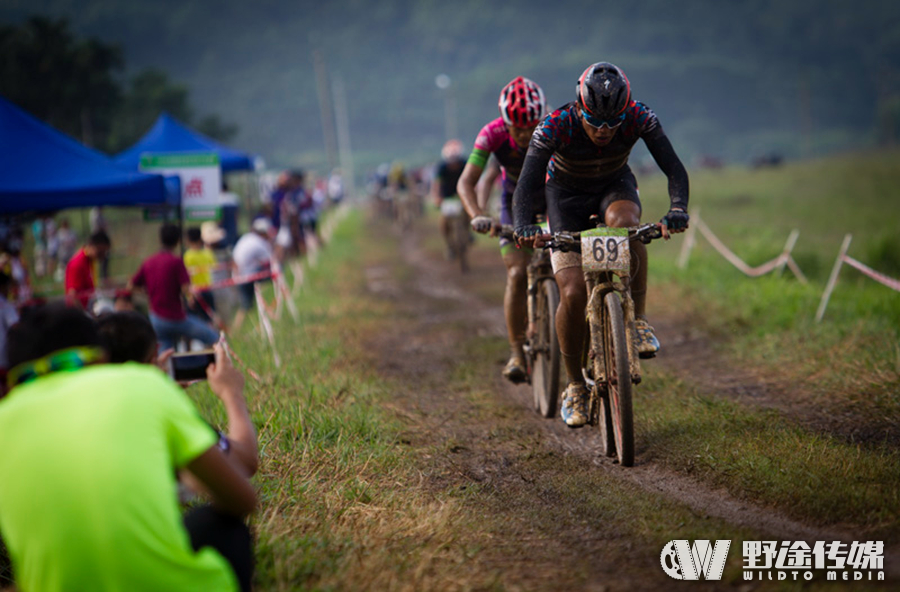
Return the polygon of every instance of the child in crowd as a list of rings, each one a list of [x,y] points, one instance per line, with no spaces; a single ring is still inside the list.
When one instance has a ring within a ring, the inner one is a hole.
[[[187,247],[183,257],[185,266],[190,277],[191,286],[195,293],[195,302],[189,306],[188,313],[198,317],[205,322],[210,322],[223,329],[222,323],[216,312],[215,299],[212,290],[195,291],[212,285],[212,275],[217,262],[215,255],[212,250],[205,245],[202,239],[200,227],[189,227],[186,233],[186,241]]]

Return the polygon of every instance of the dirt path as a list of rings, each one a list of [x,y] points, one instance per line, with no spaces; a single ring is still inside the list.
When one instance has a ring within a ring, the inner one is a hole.
[[[823,529],[797,522],[769,509],[757,507],[637,457],[636,466],[626,471],[596,453],[599,439],[595,430],[570,430],[558,420],[543,419],[531,410],[530,388],[513,386],[499,377],[504,359],[494,355],[493,372],[469,379],[493,394],[486,399],[449,389],[446,385],[466,370],[457,353],[459,345],[474,336],[504,338],[505,332],[500,300],[488,302],[470,288],[482,282],[500,282],[503,274],[499,256],[474,258],[471,273],[464,278],[452,264],[429,256],[421,247],[422,238],[414,233],[403,238],[399,256],[407,271],[398,275],[391,265],[371,267],[365,271],[370,292],[396,303],[399,314],[394,330],[380,335],[371,346],[378,352],[379,370],[389,378],[410,386],[397,391],[393,409],[408,424],[407,442],[429,459],[424,479],[436,491],[456,487],[462,495],[473,489],[480,493],[470,501],[495,518],[485,523],[485,549],[477,555],[480,569],[495,570],[505,589],[572,589],[600,590],[671,589],[680,583],[667,577],[659,566],[659,550],[626,534],[620,525],[622,519],[598,498],[611,491],[652,492],[685,507],[698,519],[718,520],[753,533],[777,540],[858,540],[851,532]],[[750,396],[765,401],[772,398],[764,385],[735,369],[733,377],[718,373],[713,380],[729,382],[737,392],[749,384]],[[661,321],[658,327],[661,339],[691,347],[677,325]],[[686,360],[673,357],[659,362],[683,367]],[[705,588],[729,588],[725,583],[706,582]],[[885,567],[899,564],[892,550]],[[698,375],[698,379],[712,381],[710,376]],[[745,582],[733,584],[746,590]],[[706,384],[711,390],[722,384]]]

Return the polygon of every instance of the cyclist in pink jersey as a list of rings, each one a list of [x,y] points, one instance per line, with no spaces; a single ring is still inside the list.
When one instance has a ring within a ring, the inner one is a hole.
[[[472,229],[480,233],[496,232],[502,224],[512,224],[511,201],[533,131],[547,111],[543,92],[539,86],[527,78],[517,77],[505,86],[500,94],[499,105],[501,116],[485,125],[476,138],[474,147],[457,185],[457,190],[464,206],[471,218]],[[507,271],[507,279],[504,306],[511,356],[502,374],[515,384],[527,379],[525,358],[523,349],[527,323],[527,266],[532,254],[532,249],[518,249],[510,240],[500,239],[501,252]],[[493,167],[489,168],[488,175],[478,183],[492,154],[499,166],[502,177],[502,190],[499,223],[485,213],[492,183],[496,176]]]

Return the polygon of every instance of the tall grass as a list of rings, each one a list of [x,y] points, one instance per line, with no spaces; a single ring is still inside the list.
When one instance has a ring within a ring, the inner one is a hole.
[[[693,173],[691,207],[734,252],[754,266],[776,257],[792,228],[801,232],[793,255],[811,283],[801,286],[787,270],[782,277],[748,278],[730,265],[700,237],[685,271],[675,265],[684,238],[651,248],[651,316],[654,307],[676,313],[693,312],[706,329],[728,338],[729,351],[750,362],[772,367],[799,381],[813,381],[816,388],[873,398],[878,407],[900,421],[900,294],[844,266],[822,323],[816,323],[813,318],[845,233],[854,234],[849,255],[885,273],[896,272],[900,248],[900,152],[892,151],[789,164],[775,169],[750,170],[733,168]],[[666,212],[665,180],[658,176],[642,182],[645,219]]]

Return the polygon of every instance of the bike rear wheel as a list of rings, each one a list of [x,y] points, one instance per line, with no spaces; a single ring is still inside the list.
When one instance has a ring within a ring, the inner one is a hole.
[[[460,216],[456,216],[453,222],[455,227],[453,233],[455,240],[455,249],[459,261],[461,273],[467,273],[469,268],[467,254],[470,238],[470,234],[468,217],[463,214],[458,215]]]
[[[534,399],[534,409],[546,418],[552,418],[556,415],[560,378],[560,352],[556,328],[556,312],[559,302],[559,293],[557,283],[551,279],[546,279],[540,282],[538,291],[535,296],[534,341],[531,348],[534,353],[532,384]]]
[[[617,458],[622,466],[632,466],[634,462],[634,443],[632,393],[632,385],[627,337],[621,300],[616,292],[610,292],[605,296],[601,316],[601,334],[603,338],[603,358],[609,405]]]

